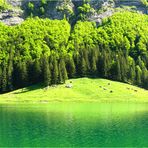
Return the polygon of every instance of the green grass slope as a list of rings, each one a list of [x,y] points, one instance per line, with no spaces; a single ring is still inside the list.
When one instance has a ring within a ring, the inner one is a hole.
[[[148,102],[148,91],[134,86],[118,82],[108,80],[104,79],[98,79],[82,78],[78,78],[80,79],[75,79],[67,80],[66,84],[54,86],[52,86],[47,89],[44,88],[39,85],[36,85],[22,89],[17,90],[6,94],[0,95],[0,104],[19,103],[26,103],[30,104],[35,103],[40,103],[61,102],[142,102]],[[72,82],[72,88],[66,88],[65,86],[70,83],[71,80]]]

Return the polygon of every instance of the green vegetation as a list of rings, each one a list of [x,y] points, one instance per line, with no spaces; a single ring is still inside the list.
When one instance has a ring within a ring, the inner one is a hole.
[[[108,80],[102,79],[78,78],[80,79],[74,79],[68,80],[67,79],[66,84],[58,85],[54,85],[48,88],[48,89],[43,87],[40,85],[36,85],[29,87],[21,89],[8,93],[1,95],[0,96],[0,103],[10,104],[13,103],[28,103],[26,104],[32,103],[42,103],[63,102],[113,102],[129,102],[140,103],[148,102],[148,91],[145,90],[134,86],[123,83]],[[74,86],[71,88],[67,88],[64,86],[71,84]]]
[[[83,5],[78,7],[78,12],[77,16],[78,14],[77,18],[78,16],[77,20],[84,20],[82,21],[86,20],[87,20],[87,19],[89,15],[90,17],[91,13],[92,15],[95,10],[92,8],[91,7],[89,3],[84,3]]]
[[[10,9],[12,7],[5,1],[7,0],[0,0],[0,12],[3,10]]]
[[[34,18],[27,19],[25,22],[20,25],[14,27],[10,27],[0,24],[0,92],[6,92],[34,84],[43,83],[45,87],[54,84],[64,83],[67,78],[84,77],[86,76],[91,77],[98,77],[110,79],[137,85],[141,87],[148,88],[148,16],[146,15],[129,12],[124,12],[120,13],[117,13],[111,17],[104,20],[101,25],[97,28],[95,23],[78,21],[72,30],[69,23],[65,20],[54,20]]]
[[[54,11],[58,14],[56,15],[60,15],[60,18],[66,18],[72,23],[76,22],[78,20],[87,20],[88,16],[89,16],[95,11],[90,5],[88,1],[81,1],[75,8],[73,7],[75,4],[69,0],[61,1],[40,0],[38,1],[31,1],[24,4],[26,5],[22,7],[24,10],[26,18],[27,17],[33,17],[38,16],[44,18],[50,17],[53,18],[53,15],[50,11],[49,13],[49,9],[53,10],[52,6],[53,8],[54,6]],[[57,18],[55,13],[54,17],[55,16]]]
[[[146,7],[147,9],[148,5],[148,1],[146,0],[141,0],[141,1]]]

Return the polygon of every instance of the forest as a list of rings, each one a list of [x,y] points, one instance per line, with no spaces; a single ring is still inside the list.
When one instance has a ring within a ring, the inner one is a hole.
[[[102,24],[98,26],[94,22],[82,21],[77,21],[75,25],[71,26],[66,19],[60,20],[41,19],[37,17],[33,18],[29,18],[20,25],[14,26],[7,26],[1,23],[0,26],[0,92],[3,93],[35,84],[42,83],[45,87],[54,84],[63,84],[67,78],[88,77],[94,77],[105,78],[135,85],[148,89],[148,17],[147,15],[130,12],[124,11],[126,12],[117,12],[112,16],[103,20]]]

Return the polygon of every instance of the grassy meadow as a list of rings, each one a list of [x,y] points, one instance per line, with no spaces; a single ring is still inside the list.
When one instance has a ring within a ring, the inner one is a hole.
[[[113,81],[104,79],[78,78],[80,79],[74,79],[68,80],[67,79],[66,84],[50,86],[49,88],[44,88],[40,85],[33,85],[33,86],[21,89],[8,93],[0,95],[0,104],[22,103],[25,104],[40,103],[61,102],[132,102],[143,103],[148,102],[148,91],[144,89],[138,87],[123,83]],[[65,86],[70,84],[71,86],[72,84],[72,88],[66,88]]]

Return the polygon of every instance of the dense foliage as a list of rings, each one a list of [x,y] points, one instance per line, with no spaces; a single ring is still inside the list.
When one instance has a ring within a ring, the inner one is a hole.
[[[0,24],[0,92],[6,92],[18,88],[41,82],[46,86],[53,84],[64,83],[67,78],[88,76],[95,77],[102,77],[120,81],[137,85],[143,87],[148,88],[148,16],[146,15],[128,12],[121,12],[123,13],[118,13],[107,19],[106,18],[98,28],[95,23],[78,21],[72,30],[70,24],[65,20],[53,20],[36,18],[27,20],[19,26],[10,27]]]
[[[11,7],[7,2],[6,0],[0,0],[0,12],[4,10],[9,9]]]

